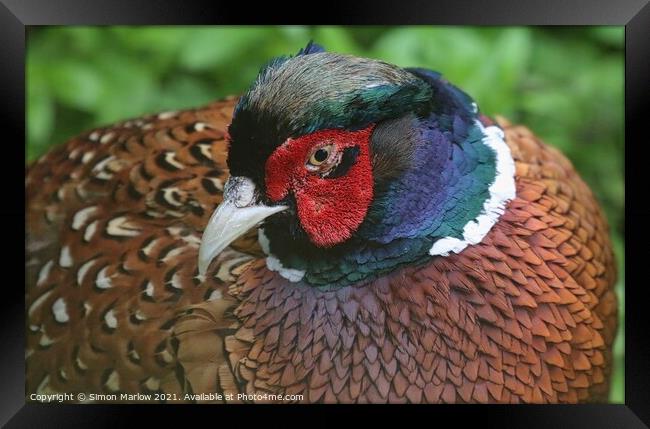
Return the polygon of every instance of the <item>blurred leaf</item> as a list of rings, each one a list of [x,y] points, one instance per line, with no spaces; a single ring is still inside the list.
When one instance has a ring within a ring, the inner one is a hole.
[[[478,101],[482,111],[491,114],[498,112],[509,116],[513,114],[514,107],[512,101],[516,96],[521,77],[528,66],[530,45],[530,39],[529,30],[522,28],[511,28],[503,31],[489,49],[490,57],[486,58],[470,79],[473,83],[474,91],[474,96]]]
[[[48,147],[50,143],[48,140],[51,135],[54,124],[54,108],[47,81],[47,69],[41,61],[39,61],[34,50],[28,50],[27,55],[28,60],[26,70],[26,76],[28,84],[26,89],[27,137],[29,144],[26,149],[27,155],[27,159],[31,161],[37,156],[42,154]]]
[[[287,25],[279,27],[280,33],[289,40],[302,44],[306,44],[310,37],[310,29],[306,26]],[[321,43],[318,39],[313,41],[317,43]]]
[[[99,96],[102,101],[95,112],[97,121],[101,123],[109,123],[120,119],[124,119],[157,109],[153,101],[157,96],[157,85],[158,79],[154,71],[149,68],[144,60],[138,57],[124,58],[114,54],[107,54],[96,59],[95,69],[101,74],[102,79],[106,84]]]
[[[147,61],[152,71],[161,74],[170,68],[177,66],[179,52],[183,50],[186,45],[191,43],[192,27],[113,27],[111,32],[114,42],[109,49],[117,55],[126,51],[136,53],[139,58]]]
[[[179,60],[180,64],[190,70],[204,70],[208,68],[216,66],[225,67],[229,66],[228,59],[244,50],[254,47],[262,35],[263,30],[259,28],[248,28],[243,30],[239,27],[219,27],[215,28],[198,28],[192,31],[188,42],[180,53]]]
[[[180,109],[193,107],[206,104],[213,100],[214,89],[210,88],[207,84],[187,76],[180,76],[170,82],[162,88],[161,95],[160,104],[163,109]]]
[[[28,160],[33,160],[37,155],[41,155],[48,146],[48,138],[50,137],[53,126],[54,116],[54,108],[51,100],[46,94],[28,97],[27,106],[27,114],[29,118],[29,125],[27,133],[28,138],[36,143],[31,149],[27,151]]]
[[[425,38],[421,38],[418,34],[403,27],[397,27],[392,29],[388,29],[376,42],[372,53],[372,57],[377,58],[381,58],[385,61],[393,63],[402,66],[417,66],[415,65],[425,66],[425,64],[419,64],[423,56],[423,51],[422,46]]]
[[[325,26],[327,27],[320,27],[316,28],[313,34],[313,40],[318,43],[324,46],[327,50],[332,51],[353,54],[358,53],[358,46],[350,35],[348,31],[340,27]]]
[[[166,27],[162,26],[140,27],[113,27],[110,29],[116,40],[124,44],[124,48],[144,52],[149,52],[164,56],[176,53],[182,49],[187,42],[192,43],[188,39],[196,29],[192,27]]]
[[[105,41],[108,36],[107,32],[98,27],[90,27],[72,26],[70,27],[61,27],[58,31],[60,30],[61,38],[65,40],[68,49],[74,52],[85,55],[93,55],[97,50],[103,46]]]
[[[97,69],[90,64],[79,60],[70,59],[66,61],[56,61],[49,64],[49,72],[47,76],[49,82],[49,86],[56,98],[70,107],[78,108],[82,110],[90,110],[99,106],[100,100],[99,96],[105,91],[105,82],[98,73]]]
[[[591,34],[598,40],[604,44],[617,48],[622,48],[624,44],[625,36],[625,26],[598,26],[591,28]]]

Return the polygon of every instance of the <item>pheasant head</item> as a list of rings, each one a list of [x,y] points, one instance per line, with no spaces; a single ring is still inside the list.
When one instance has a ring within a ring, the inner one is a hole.
[[[265,66],[252,86],[240,99],[229,127],[228,165],[231,176],[226,185],[223,201],[212,216],[204,233],[199,256],[199,270],[204,273],[212,259],[235,239],[259,223],[260,243],[267,254],[267,266],[292,281],[303,281],[314,286],[342,286],[374,278],[404,264],[421,263],[436,255],[447,255],[479,242],[496,222],[507,201],[515,197],[514,164],[501,130],[479,115],[477,105],[470,97],[435,73],[420,69],[405,69],[379,61],[325,52],[320,46],[310,44],[293,57],[278,57]]]

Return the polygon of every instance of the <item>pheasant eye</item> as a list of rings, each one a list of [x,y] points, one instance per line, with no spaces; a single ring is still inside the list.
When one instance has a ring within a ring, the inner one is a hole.
[[[333,145],[329,145],[320,148],[313,153],[309,159],[308,164],[312,166],[319,166],[325,162],[329,157],[333,150]]]

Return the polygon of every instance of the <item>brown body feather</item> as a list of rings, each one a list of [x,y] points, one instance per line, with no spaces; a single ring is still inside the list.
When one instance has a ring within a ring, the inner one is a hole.
[[[563,155],[542,143],[525,128],[500,121],[516,163],[517,196],[483,242],[455,255],[434,258],[424,266],[404,268],[366,285],[323,291],[290,283],[265,267],[254,231],[231,245],[214,263],[204,279],[198,276],[197,255],[200,236],[214,207],[221,201],[223,184],[227,178],[225,133],[236,100],[230,99],[199,109],[146,117],[82,135],[43,157],[27,172],[27,392],[46,391],[98,393],[172,392],[181,400],[183,393],[264,393],[303,394],[303,402],[559,402],[606,401],[616,327],[615,266],[604,218],[590,191]]]

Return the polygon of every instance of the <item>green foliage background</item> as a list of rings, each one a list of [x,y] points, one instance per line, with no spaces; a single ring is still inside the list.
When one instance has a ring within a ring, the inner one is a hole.
[[[34,160],[50,148],[87,129],[145,113],[196,106],[227,95],[241,93],[252,81],[261,66],[272,56],[295,53],[311,39],[334,51],[381,59],[402,66],[420,66],[439,71],[476,99],[482,111],[489,115],[500,114],[517,123],[524,123],[548,143],[561,149],[572,161],[604,207],[610,223],[619,267],[620,326],[615,349],[615,370],[610,400],[620,403],[624,402],[624,259],[623,218],[624,196],[623,161],[623,63],[624,27],[314,27],[31,27],[28,35],[27,66],[27,160]]]

